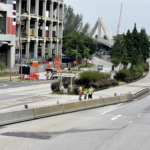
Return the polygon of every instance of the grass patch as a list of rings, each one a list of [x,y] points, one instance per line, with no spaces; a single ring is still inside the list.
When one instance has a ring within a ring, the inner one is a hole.
[[[6,72],[1,72],[0,75],[0,77],[10,77],[10,73]],[[11,76],[19,76],[19,73],[12,73]]]
[[[91,63],[87,63],[87,65],[85,64],[83,64],[79,67],[82,68],[90,68],[94,66],[95,66],[95,65]]]

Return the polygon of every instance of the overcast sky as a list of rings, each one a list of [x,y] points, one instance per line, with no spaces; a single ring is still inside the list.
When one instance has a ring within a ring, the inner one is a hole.
[[[94,26],[99,16],[103,18],[103,21],[110,35],[111,36],[116,33],[119,20],[119,19],[121,4],[123,1],[123,6],[121,22],[120,33],[123,33],[125,29],[126,32],[128,29],[132,30],[135,22],[137,25],[137,29],[140,31],[141,28],[145,28],[148,34],[150,35],[150,0],[64,0],[64,3],[68,5],[71,5],[74,9],[75,13],[82,13],[84,16],[84,23],[89,22],[91,26],[91,28]]]

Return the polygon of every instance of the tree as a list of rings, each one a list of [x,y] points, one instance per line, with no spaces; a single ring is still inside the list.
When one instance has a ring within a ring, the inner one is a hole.
[[[149,39],[146,33],[145,29],[141,29],[141,31],[139,35],[140,37],[140,47],[142,55],[142,59],[145,63],[147,61],[145,60],[149,58],[149,45],[150,47]]]
[[[113,58],[120,60],[118,62],[120,62],[122,57],[123,51],[123,35],[118,35],[118,36],[114,38],[114,42],[115,40],[114,44],[110,49],[110,54],[112,59],[115,59]],[[116,60],[114,61],[117,62]]]
[[[124,66],[125,70],[126,69],[129,62],[129,60],[126,47],[125,46],[124,44],[123,51],[123,55],[121,61],[121,62]]]
[[[95,53],[97,49],[97,45],[95,41],[93,39],[89,37],[85,37],[84,40],[85,45],[89,50],[89,54],[94,54]]]
[[[106,34],[105,36],[104,34],[103,38],[107,40]]]
[[[132,32],[133,38],[133,44],[135,55],[134,54],[135,64],[136,66],[140,63],[142,62],[142,55],[140,47],[140,41],[139,32],[138,34],[136,27],[136,23]]]
[[[63,41],[64,41],[62,49],[64,54],[69,55],[67,56],[72,56],[76,58],[76,55],[74,54],[78,54],[78,60],[80,60],[84,57],[85,53],[87,50],[87,48],[84,43],[84,39],[83,35],[77,32],[72,32],[63,37]]]
[[[8,67],[4,64],[5,63],[0,62],[0,70],[2,71]]]
[[[75,14],[74,11],[73,7],[65,5],[64,6],[64,11],[63,18],[64,22],[63,20],[63,25],[64,29],[63,30],[63,34],[64,36],[68,34],[69,33],[74,32],[78,32],[83,34],[83,36],[89,36],[90,30],[90,24],[88,23],[87,22],[84,26],[83,21],[83,15],[81,14]]]
[[[136,58],[135,54],[136,56],[135,49],[133,46],[133,36],[131,32],[129,31],[131,30],[128,30],[126,36],[124,37],[125,39],[124,40],[124,44],[126,49],[129,62],[133,65],[131,66],[135,65],[135,56]]]

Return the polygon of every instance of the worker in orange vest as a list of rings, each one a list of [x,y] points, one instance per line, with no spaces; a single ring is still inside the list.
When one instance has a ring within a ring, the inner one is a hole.
[[[79,99],[81,102],[82,98],[81,100],[82,94],[82,87],[79,87],[79,91],[78,89],[79,95]]]

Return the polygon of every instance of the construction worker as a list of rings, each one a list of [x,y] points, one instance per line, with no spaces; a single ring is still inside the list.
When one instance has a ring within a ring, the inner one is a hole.
[[[92,99],[92,91],[91,87],[89,87],[88,94],[88,99]]]
[[[81,100],[82,94],[82,87],[79,87],[79,91],[78,89],[79,95],[79,99],[81,102],[82,98]]]
[[[87,97],[88,92],[87,87],[84,91],[84,99],[88,98]]]
[[[92,93],[91,98],[92,100],[93,92],[93,87],[91,86]]]

